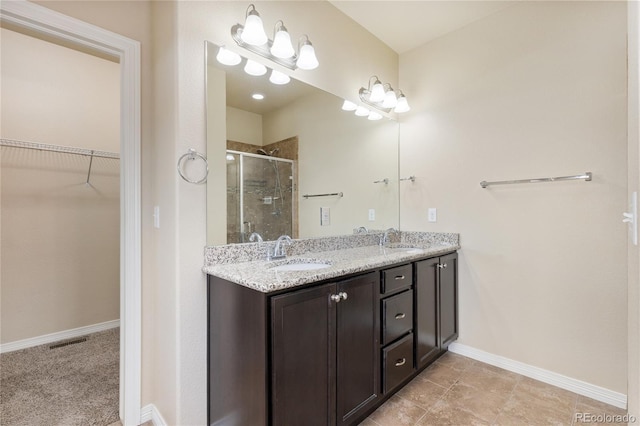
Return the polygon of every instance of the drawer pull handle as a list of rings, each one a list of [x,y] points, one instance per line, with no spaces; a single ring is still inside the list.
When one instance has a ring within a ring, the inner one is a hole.
[[[400,276],[395,276],[395,280],[404,280],[405,278],[405,276],[403,275],[398,275]]]
[[[406,363],[406,359],[404,358],[400,359],[398,359],[395,364],[396,368],[397,367],[404,365]]]
[[[406,315],[403,313],[399,313],[395,315],[395,319],[397,320],[404,319]]]

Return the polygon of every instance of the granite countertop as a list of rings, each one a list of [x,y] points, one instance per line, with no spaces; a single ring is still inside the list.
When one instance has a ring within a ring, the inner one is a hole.
[[[205,273],[219,277],[255,290],[267,293],[351,274],[418,259],[435,256],[455,251],[461,248],[456,240],[424,243],[394,243],[384,247],[373,245],[304,253],[276,260],[262,260],[233,263],[217,263],[209,262],[202,268]],[[282,265],[296,263],[318,263],[331,264],[327,267],[308,271],[275,271],[274,267]]]

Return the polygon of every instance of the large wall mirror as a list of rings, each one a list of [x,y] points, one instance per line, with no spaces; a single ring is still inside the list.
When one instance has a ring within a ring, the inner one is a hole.
[[[295,238],[303,238],[349,234],[361,226],[376,230],[397,227],[399,223],[398,148],[399,126],[396,121],[386,118],[373,121],[342,109],[343,99],[292,78],[288,84],[275,84],[270,81],[271,70],[259,77],[245,73],[246,58],[236,65],[222,65],[216,58],[220,47],[207,42],[207,155],[211,169],[207,182],[207,245],[246,243],[255,232],[267,242],[285,234]]]

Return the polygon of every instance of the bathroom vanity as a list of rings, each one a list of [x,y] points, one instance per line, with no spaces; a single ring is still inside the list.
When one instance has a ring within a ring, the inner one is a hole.
[[[208,275],[208,425],[348,425],[357,424],[444,352],[458,334],[458,317],[457,234],[402,233],[385,246],[378,246],[375,237],[370,235],[298,240],[288,249],[292,255],[277,261],[257,260],[269,247],[269,243],[230,246],[226,258],[220,248],[207,248],[205,271]]]

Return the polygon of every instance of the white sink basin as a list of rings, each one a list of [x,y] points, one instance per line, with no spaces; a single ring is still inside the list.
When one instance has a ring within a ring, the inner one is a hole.
[[[293,261],[283,264],[269,268],[277,272],[294,271],[310,271],[327,268],[331,266],[331,264],[310,260],[302,260],[297,261]]]
[[[321,263],[298,263],[296,264],[288,264],[277,266],[270,269],[280,272],[287,271],[310,271],[314,270],[327,268],[331,266],[327,264]]]
[[[408,245],[400,244],[391,244],[385,247],[389,249],[393,250],[397,252],[405,252],[409,254],[419,254],[424,252],[424,249],[421,248]]]

